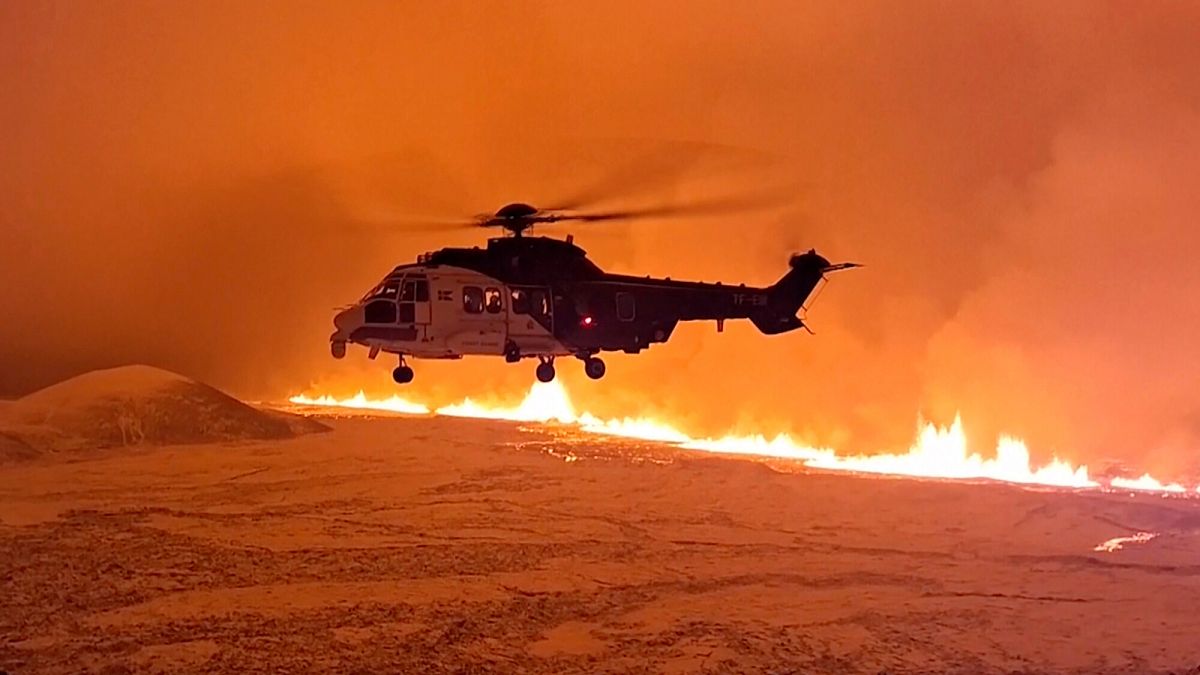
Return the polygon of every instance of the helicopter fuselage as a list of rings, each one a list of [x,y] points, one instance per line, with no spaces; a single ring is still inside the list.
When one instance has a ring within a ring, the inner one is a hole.
[[[680,281],[604,273],[573,242],[539,237],[510,237],[490,240],[487,249],[444,249],[420,257],[416,263],[398,266],[357,303],[340,311],[334,319],[336,330],[330,337],[334,357],[344,356],[348,343],[368,347],[372,358],[380,352],[398,354],[402,361],[395,378],[400,381],[405,358],[452,359],[470,355],[505,356],[510,362],[534,356],[546,364],[558,356],[575,355],[589,363],[601,351],[639,352],[654,343],[667,342],[679,321],[704,320],[749,319],[764,333],[776,334],[804,326],[797,314],[833,266],[814,252],[792,257],[792,270],[772,287],[757,287]],[[600,362],[598,376],[590,364],[587,373],[596,378],[604,373]]]

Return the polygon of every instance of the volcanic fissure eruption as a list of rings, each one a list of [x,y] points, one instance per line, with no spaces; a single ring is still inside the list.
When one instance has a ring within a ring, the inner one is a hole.
[[[787,434],[726,435],[715,438],[696,438],[664,421],[639,417],[601,418],[588,412],[577,412],[561,382],[535,383],[516,407],[481,404],[469,398],[455,404],[435,407],[396,396],[384,399],[371,399],[361,392],[350,398],[298,395],[289,399],[294,405],[334,407],[412,414],[575,425],[585,432],[669,444],[683,449],[795,460],[814,469],[910,477],[961,480],[991,480],[1009,483],[1079,489],[1098,488],[1184,494],[1190,491],[1179,483],[1165,483],[1147,474],[1136,479],[1114,478],[1102,481],[1090,476],[1087,465],[1076,465],[1056,457],[1042,465],[1035,465],[1023,440],[1001,435],[992,458],[970,451],[962,420],[957,417],[947,428],[921,421],[915,442],[902,454],[847,455],[828,448],[816,448],[798,442]]]

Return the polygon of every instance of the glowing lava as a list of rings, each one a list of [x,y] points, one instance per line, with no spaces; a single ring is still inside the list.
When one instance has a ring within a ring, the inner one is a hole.
[[[1018,439],[1001,436],[993,458],[970,452],[961,420],[957,418],[948,428],[928,423],[920,425],[913,445],[904,454],[842,455],[831,449],[806,446],[781,433],[772,439],[759,435],[751,436],[727,435],[720,438],[694,438],[667,423],[643,418],[602,419],[586,412],[577,412],[560,382],[545,383],[535,383],[519,406],[509,407],[480,404],[470,399],[431,410],[437,415],[524,422],[553,422],[576,425],[585,432],[671,444],[683,448],[712,452],[792,459],[817,469],[943,479],[985,479],[1021,484],[1076,488],[1102,487],[1100,483],[1090,478],[1086,467],[1054,458],[1044,466],[1034,466],[1026,445]],[[388,399],[369,399],[361,392],[352,398],[293,396],[290,401],[298,405],[330,406],[414,414],[430,414],[430,407],[395,396]],[[1148,475],[1135,479],[1113,478],[1109,488],[1163,492],[1186,492],[1185,488],[1175,483],[1165,484]]]
[[[1183,493],[1187,491],[1183,486],[1177,483],[1164,484],[1148,474],[1144,474],[1136,479],[1129,479],[1117,477],[1112,479],[1110,484],[1113,488],[1145,491],[1162,492]],[[1200,487],[1196,489],[1200,492]]]
[[[1095,546],[1093,550],[1097,552],[1115,552],[1124,548],[1124,544],[1139,544],[1146,543],[1157,537],[1158,533],[1138,532],[1131,536],[1119,537],[1113,538]]]
[[[336,399],[327,395],[312,398],[302,395],[294,396],[289,399],[292,403],[302,405],[326,407],[338,407],[421,415],[430,414],[430,409],[425,405],[411,402],[398,396],[393,396],[387,399],[368,399],[361,390],[353,397],[342,399]]]

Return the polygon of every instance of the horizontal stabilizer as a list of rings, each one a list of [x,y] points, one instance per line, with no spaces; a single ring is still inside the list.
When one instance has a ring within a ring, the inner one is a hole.
[[[755,314],[750,317],[752,322],[763,334],[770,335],[774,335],[795,330],[804,326],[803,322],[795,315],[765,314]]]
[[[825,273],[834,272],[863,267],[863,265],[859,263],[845,262],[843,263],[831,264],[825,267],[823,271]]]

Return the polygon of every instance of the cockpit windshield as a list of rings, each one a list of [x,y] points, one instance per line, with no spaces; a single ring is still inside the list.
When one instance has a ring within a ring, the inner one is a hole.
[[[398,297],[400,285],[400,279],[386,279],[380,283],[370,291],[364,295],[361,301],[365,301],[379,299],[387,299],[394,300]]]

